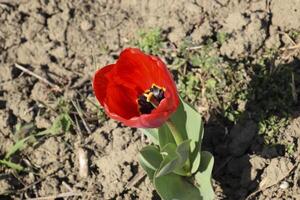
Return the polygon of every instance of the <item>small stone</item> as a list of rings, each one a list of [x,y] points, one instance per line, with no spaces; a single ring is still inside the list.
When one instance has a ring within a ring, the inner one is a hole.
[[[289,183],[286,181],[282,181],[279,187],[282,189],[288,189],[289,187]]]
[[[83,31],[87,31],[93,28],[93,23],[89,21],[85,20],[81,22],[80,26]]]
[[[259,184],[259,187],[262,188],[266,188],[271,186],[274,184],[275,184],[285,177],[286,174],[292,169],[293,165],[289,159],[287,158],[273,158],[270,163],[264,170],[264,171],[261,176],[262,178]]]
[[[87,151],[86,152],[83,148],[79,148],[78,147],[77,152],[79,167],[79,173],[78,173],[80,178],[87,178],[89,174],[88,160],[88,156]]]

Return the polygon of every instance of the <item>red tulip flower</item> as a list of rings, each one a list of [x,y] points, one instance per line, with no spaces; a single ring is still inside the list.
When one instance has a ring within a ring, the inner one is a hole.
[[[104,108],[107,115],[114,119],[122,122],[128,126],[140,128],[153,128],[161,126],[177,108],[179,104],[179,99],[174,81],[165,64],[157,57],[145,54],[138,49],[134,48],[128,48],[122,51],[119,58],[115,64],[108,65],[96,71],[93,80],[93,85],[95,96]]]

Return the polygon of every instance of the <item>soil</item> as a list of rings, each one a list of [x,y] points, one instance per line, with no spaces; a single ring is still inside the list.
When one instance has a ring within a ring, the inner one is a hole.
[[[49,128],[60,110],[68,109],[72,114],[75,110],[62,104],[63,100],[76,101],[84,111],[85,124],[79,115],[74,114],[73,119],[80,120],[79,125],[66,133],[42,138],[28,146],[11,159],[30,170],[17,173],[0,164],[0,199],[23,199],[50,196],[50,200],[62,194],[73,193],[65,199],[159,199],[148,178],[143,176],[143,172],[137,161],[138,151],[148,142],[138,130],[130,128],[105,117],[99,118],[99,113],[92,103],[97,104],[91,85],[91,78],[96,69],[109,63],[113,63],[122,49],[131,45],[139,30],[158,27],[164,31],[167,41],[175,46],[179,46],[184,39],[189,38],[196,44],[201,45],[209,38],[215,38],[218,32],[226,32],[230,37],[216,49],[219,55],[231,61],[238,60],[258,59],[263,56],[263,50],[267,48],[284,48],[295,45],[284,33],[300,30],[300,0],[260,0],[248,1],[230,0],[170,0],[166,1],[156,0],[147,1],[129,0],[120,1],[114,0],[83,1],[29,0],[0,0],[0,158],[2,159],[16,141],[31,132],[26,131],[16,134],[18,125],[33,124],[36,130],[43,130]],[[290,125],[277,134],[282,144],[292,145],[293,151],[287,152],[281,145],[265,146],[262,138],[258,134],[258,124],[250,119],[229,125],[207,119],[205,129],[204,148],[213,153],[216,161],[213,176],[216,199],[293,199],[300,199],[300,118],[295,108]],[[63,89],[63,92],[56,91],[43,82],[15,67],[15,62]],[[286,63],[293,63],[299,67],[299,53],[297,49],[285,59]]]

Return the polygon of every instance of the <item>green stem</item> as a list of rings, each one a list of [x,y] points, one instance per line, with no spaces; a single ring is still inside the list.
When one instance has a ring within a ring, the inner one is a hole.
[[[170,119],[166,121],[166,123],[170,130],[174,138],[177,145],[178,145],[184,141],[184,140],[181,134],[176,127],[173,122]]]
[[[166,121],[167,126],[168,126],[172,134],[177,145],[181,144],[184,140],[184,138],[183,138],[181,133],[178,130],[172,121],[170,119]],[[189,176],[191,175],[190,170],[191,166],[189,157],[183,167],[183,171],[185,172],[185,175]]]

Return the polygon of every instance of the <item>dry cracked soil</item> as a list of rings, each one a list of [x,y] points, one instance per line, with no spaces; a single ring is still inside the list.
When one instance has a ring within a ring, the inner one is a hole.
[[[0,0],[0,160],[4,158],[15,142],[31,133],[49,129],[59,113],[67,110],[75,125],[66,133],[34,139],[9,159],[27,169],[19,172],[0,164],[0,199],[26,199],[44,197],[48,199],[129,199],[155,200],[159,198],[148,178],[143,176],[142,170],[137,161],[137,153],[148,141],[139,130],[126,127],[119,123],[105,117],[98,109],[91,85],[91,78],[96,69],[109,63],[113,63],[122,49],[131,45],[139,31],[158,27],[164,32],[164,40],[174,48],[178,47],[186,38],[200,46],[210,39],[216,41],[217,33],[226,33],[226,39],[214,49],[217,54],[229,62],[243,62],[246,66],[249,61],[258,60],[264,56],[264,50],[273,48],[282,50],[280,61],[288,66],[300,68],[299,45],[300,39],[296,37],[300,30],[300,0],[167,0],[72,0],[68,1],[48,0]],[[276,144],[265,146],[262,138],[258,134],[258,123],[250,118],[241,122],[227,124],[206,116],[204,148],[213,153],[216,159],[213,175],[213,181],[217,199],[300,199],[300,124],[299,107],[295,102],[289,123],[276,137],[283,145]],[[296,102],[297,98],[299,75],[296,70],[293,81]],[[17,68],[15,63],[41,77],[44,81]],[[197,109],[202,112],[201,102],[195,102]],[[252,81],[252,76],[243,76],[244,80]],[[82,169],[82,162],[87,163],[88,169]],[[248,101],[249,108],[256,107]]]

